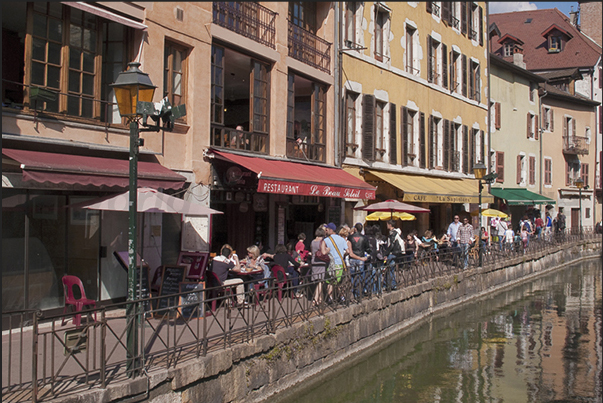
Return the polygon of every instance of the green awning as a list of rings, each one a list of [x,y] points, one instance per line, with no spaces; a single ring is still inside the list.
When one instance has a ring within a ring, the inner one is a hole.
[[[494,196],[506,200],[508,205],[522,205],[545,204],[556,204],[555,200],[549,198],[530,191],[523,188],[490,188],[490,193]]]

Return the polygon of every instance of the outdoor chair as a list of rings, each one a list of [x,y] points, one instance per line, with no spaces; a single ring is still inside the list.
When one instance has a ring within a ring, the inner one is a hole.
[[[224,286],[224,285],[217,276],[216,274],[210,271],[205,271],[206,283],[206,300],[211,300],[211,313],[215,313],[217,306],[218,300],[230,300],[230,304],[234,305],[236,302],[236,294],[233,289],[236,287],[232,286]]]
[[[64,291],[65,304],[63,314],[62,327],[69,319],[64,318],[68,308],[76,312],[80,312],[87,306],[93,306],[96,310],[96,301],[91,299],[86,298],[86,296],[83,284],[79,277],[71,275],[63,275],[62,280]],[[77,313],[73,318],[73,324],[76,326],[80,326],[81,322],[81,314]],[[80,292],[80,298],[76,298],[73,291],[74,286],[78,287]],[[94,316],[94,322],[97,319],[96,312],[93,312]]]
[[[277,290],[278,294],[277,294],[279,302],[282,300],[283,293],[288,287],[288,281],[287,274],[285,270],[282,266],[278,265],[273,265],[271,268],[272,277],[273,277],[275,281],[277,286]]]

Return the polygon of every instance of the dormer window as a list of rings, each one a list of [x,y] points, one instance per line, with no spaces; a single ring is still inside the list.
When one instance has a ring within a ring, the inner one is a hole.
[[[562,43],[561,38],[560,36],[549,36],[549,52],[560,52]]]
[[[513,56],[513,43],[511,42],[506,42],[503,46],[503,55],[504,57],[508,57]]]

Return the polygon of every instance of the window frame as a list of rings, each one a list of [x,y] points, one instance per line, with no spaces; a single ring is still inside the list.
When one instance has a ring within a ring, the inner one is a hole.
[[[537,157],[529,155],[531,156],[528,156],[528,184],[531,186],[535,186],[536,182],[536,158]]]
[[[164,47],[164,66],[163,89],[163,98],[167,97],[172,106],[186,104],[186,93],[188,77],[188,55],[191,49],[167,38],[166,37]],[[176,102],[174,92],[174,76],[177,74],[181,75],[180,82],[181,92],[179,102]],[[179,52],[182,56],[180,61],[181,67],[181,72],[176,72],[174,66],[175,52]],[[179,121],[186,122],[186,115],[177,120]]]
[[[375,6],[374,23],[374,56],[377,61],[382,62],[387,58],[388,30],[388,22],[390,19],[390,11],[381,4],[376,2]]]
[[[346,89],[345,99],[346,111],[346,117],[347,123],[345,127],[346,129],[346,156],[355,157],[355,153],[359,146],[356,140],[356,128],[357,130],[356,120],[357,114],[356,103],[361,95],[357,93]]]
[[[589,163],[581,162],[580,167],[580,177],[583,181],[583,188],[585,189],[589,186],[588,181],[589,183]]]
[[[544,159],[544,176],[543,181],[545,186],[551,186],[552,184],[552,172],[553,174],[552,167],[553,162],[552,158],[546,157]]]
[[[415,68],[415,35],[418,29],[406,23],[406,47],[405,54],[406,72],[416,76],[420,75],[420,69]]]
[[[352,47],[353,45],[357,45],[356,32],[356,26],[357,14],[360,7],[360,2],[345,2],[345,25],[344,44],[348,47]]]

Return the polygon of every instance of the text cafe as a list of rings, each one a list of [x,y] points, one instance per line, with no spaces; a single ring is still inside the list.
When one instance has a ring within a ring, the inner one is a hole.
[[[339,168],[330,166],[265,157],[258,157],[232,152],[210,149],[208,153],[212,166],[211,199],[211,207],[226,213],[212,218],[212,252],[217,252],[224,243],[231,244],[240,256],[244,256],[246,248],[254,244],[263,249],[272,249],[279,243],[297,242],[298,235],[303,232],[306,236],[306,242],[308,248],[318,226],[326,222],[341,223],[343,214],[342,200],[347,199],[361,199],[367,202],[375,199],[375,187]]]

